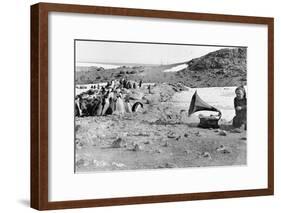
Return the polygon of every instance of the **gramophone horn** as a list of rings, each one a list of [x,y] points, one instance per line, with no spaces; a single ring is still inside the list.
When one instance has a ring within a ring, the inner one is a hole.
[[[196,90],[194,94],[193,94],[189,109],[188,113],[189,115],[189,116],[194,113],[198,111],[215,111],[220,113],[220,111],[214,107],[208,104],[201,99],[197,93],[197,91]]]

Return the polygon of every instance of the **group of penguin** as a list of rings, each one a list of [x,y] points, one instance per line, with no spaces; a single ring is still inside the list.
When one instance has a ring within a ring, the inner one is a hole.
[[[86,92],[76,96],[75,101],[75,115],[80,117],[85,116],[102,116],[114,114],[121,114],[137,112],[143,108],[143,104],[138,101],[130,104],[130,97],[127,95],[122,93],[123,88],[128,89],[134,89],[136,85],[130,81],[127,81],[123,79],[119,81],[113,81],[109,83],[104,87],[98,88],[92,88]],[[137,85],[141,86],[142,82]]]

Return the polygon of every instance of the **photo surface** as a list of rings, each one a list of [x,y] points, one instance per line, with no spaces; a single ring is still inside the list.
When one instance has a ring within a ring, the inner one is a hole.
[[[137,42],[87,40],[77,39],[74,43],[74,53],[75,57],[74,72],[75,77],[74,88],[74,99],[75,151],[74,155],[75,167],[75,173],[98,172],[108,172],[130,170],[170,169],[197,167],[237,166],[247,165],[247,47],[203,44],[176,44]]]

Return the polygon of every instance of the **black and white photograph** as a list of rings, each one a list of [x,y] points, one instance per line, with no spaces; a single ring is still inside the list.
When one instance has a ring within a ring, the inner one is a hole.
[[[241,46],[202,44],[190,44],[114,41],[91,40],[75,39],[74,44],[75,63],[74,68],[74,102],[75,173],[103,172],[133,170],[167,169],[203,167],[234,166],[247,166],[247,47]]]

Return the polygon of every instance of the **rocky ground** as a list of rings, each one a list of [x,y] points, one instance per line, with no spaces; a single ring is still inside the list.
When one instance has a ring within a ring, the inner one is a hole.
[[[197,127],[198,120],[188,117],[187,113],[189,105],[184,109],[174,103],[176,96],[178,100],[182,88],[175,87],[171,85],[163,84],[159,84],[153,88],[150,92],[145,88],[137,90],[133,92],[144,104],[144,109],[139,112],[133,114],[101,116],[97,117],[76,117],[75,124],[76,137],[75,141],[76,147],[75,152],[76,172],[108,171],[119,170],[151,169],[172,168],[216,166],[246,165],[246,132],[242,129],[233,129],[230,121],[221,120],[220,125],[220,129],[203,129]]]

